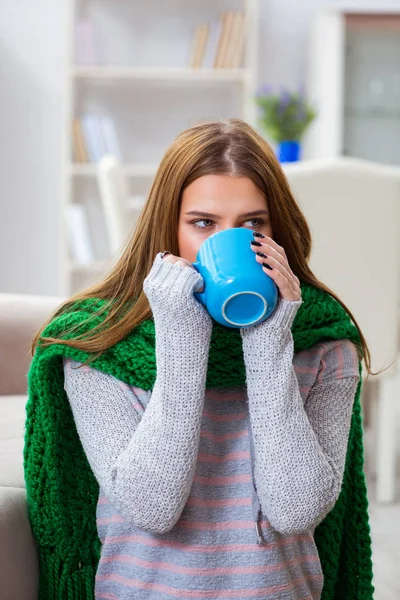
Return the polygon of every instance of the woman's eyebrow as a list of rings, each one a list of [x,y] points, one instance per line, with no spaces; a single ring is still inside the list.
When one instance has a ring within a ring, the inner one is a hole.
[[[219,218],[218,215],[201,211],[191,211],[184,213],[187,215],[191,215],[200,216],[208,218]],[[268,215],[268,211],[265,209],[261,209],[259,210],[253,211],[245,213],[238,215],[238,218],[249,217],[250,217],[263,214]]]

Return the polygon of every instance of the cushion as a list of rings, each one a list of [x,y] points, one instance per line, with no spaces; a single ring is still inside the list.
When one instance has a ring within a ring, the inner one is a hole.
[[[23,469],[24,428],[25,420],[25,408],[27,401],[27,395],[17,395],[15,396],[0,396],[0,486],[19,488],[25,488]]]
[[[0,487],[0,566],[1,596],[2,600],[37,600],[39,575],[38,560],[35,543],[28,519],[25,490],[20,488],[6,487]]]

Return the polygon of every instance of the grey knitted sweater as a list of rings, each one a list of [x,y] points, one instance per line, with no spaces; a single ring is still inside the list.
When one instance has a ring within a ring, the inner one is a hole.
[[[354,395],[359,376],[356,348],[348,339],[315,344],[314,348],[294,354],[290,327],[301,302],[280,301],[271,317],[257,326],[241,329],[247,384],[239,389],[205,389],[212,320],[192,294],[202,282],[201,275],[189,267],[163,262],[159,253],[143,286],[152,308],[155,323],[157,375],[153,391],[144,391],[70,359],[64,358],[65,386],[81,442],[100,487],[97,509],[97,526],[103,549],[96,578],[96,599],[149,600],[199,598],[320,599],[323,576],[313,535],[314,529],[335,504],[341,488]]]

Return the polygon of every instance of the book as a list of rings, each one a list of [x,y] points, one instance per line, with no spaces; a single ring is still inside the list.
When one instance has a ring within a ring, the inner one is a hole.
[[[122,161],[122,155],[118,139],[115,128],[114,122],[109,116],[104,116],[100,118],[101,133],[102,131],[103,144],[106,154],[110,154]]]
[[[88,221],[87,214],[83,205],[78,203],[72,203],[67,206],[67,223],[68,241],[71,258],[80,264],[89,264],[94,260],[94,256]]]
[[[87,148],[89,157],[91,162],[96,163],[101,157],[102,153],[100,144],[98,138],[97,131],[93,117],[94,116],[86,113],[81,120],[83,133]]]
[[[75,63],[79,65],[86,64],[87,59],[85,53],[85,48],[83,44],[82,27],[82,22],[78,21],[75,25],[75,43],[74,47],[75,53]]]
[[[191,48],[189,64],[190,68],[194,68],[196,63],[196,58],[198,54],[198,50],[200,45],[201,31],[201,25],[197,25],[194,31],[194,33],[192,39],[192,44]]]
[[[98,23],[92,24],[92,40],[94,50],[95,60],[96,60],[95,64],[100,65],[104,65],[106,64],[104,47],[102,29],[101,25],[97,22]]]
[[[92,65],[97,64],[93,30],[93,26],[91,21],[87,19],[81,19],[76,23],[75,34],[76,41],[75,46],[76,51],[75,56],[76,63],[82,65]]]
[[[95,140],[99,150],[99,159],[104,156],[107,152],[107,148],[103,133],[102,122],[103,117],[96,115],[92,115],[93,131],[94,137],[95,135]]]
[[[202,67],[208,40],[210,32],[210,25],[206,23],[207,24],[203,24],[199,50],[197,59],[196,63],[196,67],[198,68]]]
[[[77,118],[73,118],[72,131],[73,160],[76,162],[84,163],[88,162],[88,155],[84,137],[80,120]]]
[[[75,25],[75,63],[79,65],[95,65],[104,64],[103,47],[100,37],[99,24],[95,26],[91,20],[87,18],[81,18]]]
[[[220,62],[221,51],[224,44],[226,32],[226,23],[227,11],[223,11],[220,15],[219,20],[220,24],[219,29],[219,34],[216,52],[214,56],[213,64],[213,68],[219,68]]]
[[[234,51],[232,55],[232,68],[239,68],[243,66],[243,53],[244,49],[245,37],[246,19],[245,12],[241,10],[242,11],[238,11],[236,28],[234,44]]]
[[[210,29],[202,64],[203,68],[212,69],[215,57],[217,53],[218,44],[220,36],[221,26],[221,18],[216,18],[218,19],[214,19],[210,25]]]
[[[234,11],[232,15],[231,21],[231,25],[229,34],[229,38],[226,45],[226,50],[224,60],[224,67],[229,68],[233,68],[234,66],[236,50],[237,46],[240,27],[241,26],[240,11]]]
[[[226,12],[224,19],[223,36],[221,41],[221,45],[220,50],[217,61],[217,68],[226,68],[227,64],[227,56],[231,38],[232,28],[233,23],[234,19],[235,11],[230,10]]]
[[[113,120],[107,116],[102,116],[91,114],[87,114],[82,117],[82,124],[83,136],[89,158],[91,162],[96,163],[106,154],[110,154],[122,161],[122,155]]]
[[[191,68],[197,68],[201,67],[209,33],[209,24],[200,24],[196,26],[193,38],[191,52],[190,60],[189,64]]]

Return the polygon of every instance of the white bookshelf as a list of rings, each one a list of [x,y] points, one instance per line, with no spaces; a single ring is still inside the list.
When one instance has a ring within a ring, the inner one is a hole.
[[[70,0],[66,37],[68,46],[65,85],[63,163],[63,197],[61,249],[61,294],[66,296],[101,277],[114,261],[108,249],[107,232],[97,187],[96,164],[92,162],[78,163],[72,160],[72,121],[85,113],[103,114],[113,119],[123,159],[123,168],[129,180],[131,198],[128,203],[133,225],[153,180],[162,156],[177,134],[201,119],[218,119],[222,117],[240,117],[256,127],[257,107],[253,99],[257,86],[258,29],[259,0],[163,0],[132,1],[88,0]],[[238,68],[188,68],[194,28],[200,23],[216,21],[225,10],[243,10],[245,14],[245,41],[242,66]],[[86,264],[81,264],[72,259],[69,247],[67,213],[70,203],[83,203],[88,216],[94,255],[93,260]],[[75,31],[77,21],[83,18],[90,19],[100,36],[101,64],[80,65],[76,63]]]

